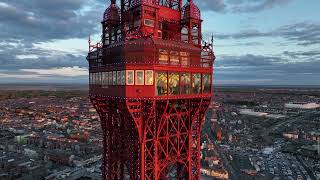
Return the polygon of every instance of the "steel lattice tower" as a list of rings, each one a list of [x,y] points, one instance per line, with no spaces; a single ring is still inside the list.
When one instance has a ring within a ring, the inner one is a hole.
[[[212,45],[204,42],[201,33],[201,18],[200,11],[193,1],[189,0],[183,7],[182,0],[121,0],[119,9],[115,0],[112,0],[110,5],[104,13],[102,24],[102,41],[93,45],[89,41],[89,53],[87,59],[89,63],[90,78],[90,98],[100,117],[103,131],[104,154],[103,163],[103,178],[108,180],[119,179],[130,179],[134,180],[141,179],[155,180],[164,179],[200,179],[200,134],[205,112],[211,102],[212,92],[212,80],[214,56]]]

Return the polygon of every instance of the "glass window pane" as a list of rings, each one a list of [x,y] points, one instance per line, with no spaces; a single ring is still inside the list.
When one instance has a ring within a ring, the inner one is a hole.
[[[162,64],[167,64],[169,59],[168,51],[161,49],[159,49],[159,63]]]
[[[144,85],[144,70],[136,70],[136,85]]]
[[[184,94],[190,94],[191,92],[191,74],[189,73],[182,73],[181,76],[181,93]]]
[[[97,76],[97,85],[100,85],[100,73],[98,71]]]
[[[187,27],[183,27],[181,31],[181,38],[182,42],[188,42],[188,28]]]
[[[114,84],[112,82],[112,72],[108,72],[108,84],[110,85]]]
[[[198,44],[199,43],[198,40],[199,39],[198,34],[198,28],[197,27],[193,27],[192,32],[192,41],[194,44]]]
[[[149,19],[145,19],[144,22],[145,25],[150,27],[154,27],[155,25],[155,24],[154,20]]]
[[[203,81],[202,79],[203,83],[203,92],[206,93],[210,93],[211,91],[211,83],[210,85],[211,79],[211,75],[209,74],[203,74]]]
[[[167,72],[157,72],[156,75],[156,95],[167,95]]]
[[[192,92],[195,94],[200,94],[201,92],[201,74],[193,74],[192,77]]]
[[[109,77],[107,76],[109,75],[108,72],[105,72],[105,85],[108,86],[109,85],[108,80]]]
[[[125,77],[125,71],[121,71],[121,85],[125,85],[125,80],[126,82]]]
[[[179,52],[175,51],[171,51],[170,56],[170,63],[175,65],[179,64]]]
[[[127,75],[126,73],[127,79],[127,80],[126,84],[129,85],[134,85],[134,71],[132,70],[127,70]]]
[[[102,72],[101,74],[102,78],[101,76],[101,82],[102,86],[105,86],[105,72]]]
[[[153,85],[153,70],[146,70],[146,75],[145,78],[146,76],[145,82],[146,80],[145,84],[148,85]]]
[[[113,71],[113,85],[117,85],[117,77],[116,79],[117,75],[117,72],[115,71]]]
[[[121,71],[117,71],[117,85],[121,85]]]
[[[186,66],[187,66],[191,63],[188,62],[190,62],[189,58],[190,60],[190,56],[188,52],[180,52],[181,60],[181,65]]]
[[[169,73],[169,94],[172,95],[178,95],[180,91],[180,86],[179,73]]]
[[[99,84],[101,87],[103,78],[103,73],[101,71],[99,74]]]

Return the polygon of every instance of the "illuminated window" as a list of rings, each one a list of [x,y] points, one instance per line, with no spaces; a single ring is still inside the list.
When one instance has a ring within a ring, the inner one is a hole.
[[[181,76],[181,93],[184,94],[190,94],[191,92],[191,77],[190,73],[182,73]]]
[[[146,80],[145,84],[148,85],[153,85],[153,80],[154,82],[153,77],[153,71],[151,70],[147,70],[146,69],[145,74],[146,72],[145,79],[146,77],[145,82]]]
[[[113,71],[113,81],[112,79],[113,83],[111,84],[116,85],[117,85],[117,71]]]
[[[136,77],[135,75],[136,79],[135,78],[136,85],[144,85],[144,71],[142,70],[136,70]]]
[[[121,85],[121,71],[117,71],[117,85]]]
[[[134,71],[132,70],[127,70],[126,73],[126,79],[127,77],[126,84],[129,85],[134,85]]]
[[[193,74],[192,77],[192,92],[195,94],[200,94],[201,92],[201,74]]]
[[[112,72],[108,72],[108,85],[113,85],[112,80],[113,79],[112,76],[113,75]]]
[[[154,20],[146,19],[144,21],[144,25],[151,27],[154,27],[155,25],[155,21]]]
[[[156,95],[167,95],[167,72],[157,72],[156,75],[156,82],[155,80],[156,86]]]
[[[203,75],[202,79],[203,77],[202,83],[203,81],[203,93],[210,93],[211,91],[211,82],[210,84],[211,80],[211,75],[209,74],[203,74]]]
[[[172,95],[178,95],[180,91],[180,86],[179,73],[169,73],[169,94]]]
[[[190,56],[188,52],[180,52],[181,60],[181,65],[184,66],[188,66],[190,63],[190,57],[188,56]]]
[[[125,77],[125,71],[121,71],[121,85],[125,85],[125,80],[126,82]]]
[[[179,63],[179,52],[175,51],[171,51],[170,54],[170,63],[176,65],[180,64]]]
[[[161,49],[159,49],[159,63],[162,64],[167,64],[169,59],[168,51]]]
[[[158,30],[158,38],[161,39],[162,39],[162,37],[163,35],[161,30]]]

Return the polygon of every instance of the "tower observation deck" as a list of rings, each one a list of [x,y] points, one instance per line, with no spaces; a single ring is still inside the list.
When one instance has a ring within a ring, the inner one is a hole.
[[[87,58],[89,65],[89,81],[90,87],[89,96],[100,117],[103,134],[104,155],[103,162],[103,179],[109,180],[120,179],[144,180],[181,179],[200,179],[200,133],[204,118],[205,112],[211,102],[213,85],[212,80],[214,56],[212,44],[203,42],[201,26],[202,22],[199,8],[190,0],[182,7],[182,0],[122,0],[117,4],[116,0],[111,0],[111,4],[106,10],[103,16],[101,42],[94,44],[89,43],[89,52]]]

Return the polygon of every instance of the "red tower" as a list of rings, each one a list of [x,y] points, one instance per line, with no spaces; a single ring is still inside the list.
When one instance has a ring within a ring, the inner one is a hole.
[[[210,103],[212,95],[212,79],[214,56],[211,44],[203,43],[201,33],[201,21],[200,11],[196,5],[190,0],[182,8],[182,0],[121,0],[119,9],[115,0],[111,0],[111,4],[105,12],[102,23],[102,41],[94,45],[90,45],[88,57],[90,76],[90,98],[100,117],[104,141],[103,178],[108,180],[119,179],[153,179],[200,179],[200,132],[206,110]]]

